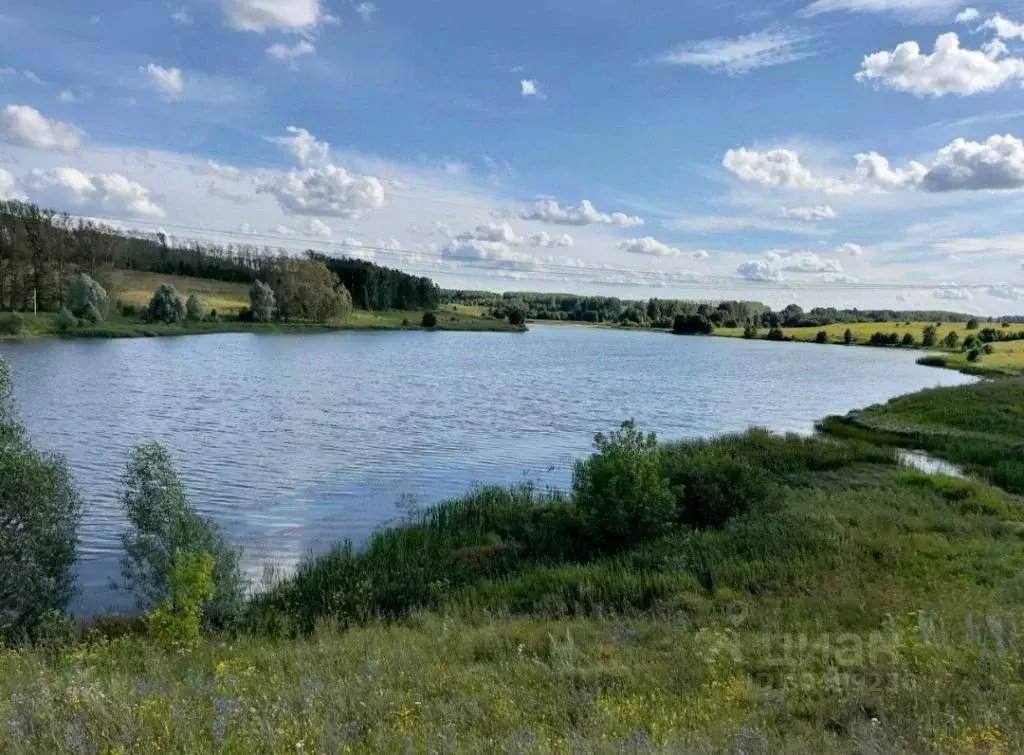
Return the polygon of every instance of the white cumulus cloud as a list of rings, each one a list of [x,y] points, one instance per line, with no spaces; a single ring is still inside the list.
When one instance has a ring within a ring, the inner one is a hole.
[[[86,173],[70,167],[47,169],[32,169],[25,181],[27,188],[47,201],[70,206],[75,210],[134,215],[148,217],[164,217],[165,211],[153,202],[149,189],[119,173]]]
[[[361,2],[356,8],[356,12],[362,19],[365,23],[370,23],[374,14],[378,11],[378,7],[372,2]]]
[[[679,256],[681,252],[680,248],[673,247],[652,237],[635,238],[626,240],[619,243],[618,248],[623,251],[634,254],[668,257],[669,256]]]
[[[951,285],[947,285],[933,291],[933,297],[940,300],[948,302],[965,301],[974,299],[969,291],[963,288]]]
[[[790,255],[783,257],[779,260],[780,269],[787,272],[810,273],[844,273],[841,264],[836,260],[827,260],[814,253],[807,252]]]
[[[981,15],[978,9],[969,6],[955,16],[955,23],[964,24],[970,23],[978,19]]]
[[[475,240],[479,241],[496,242],[512,245],[519,244],[521,241],[512,228],[508,223],[495,223],[493,224],[486,224],[477,226],[475,230],[463,233],[457,236],[455,240],[462,241],[471,241]]]
[[[520,81],[521,95],[523,97],[532,97],[543,98],[542,92],[540,91],[539,84],[535,79],[523,79]]]
[[[20,192],[18,181],[11,173],[0,167],[0,199],[6,200],[17,199],[23,199],[24,195]]]
[[[184,90],[184,78],[182,72],[178,69],[173,67],[167,68],[150,62],[147,66],[140,67],[138,71],[146,75],[152,87],[169,99],[175,99],[180,98]]]
[[[903,42],[892,51],[881,51],[864,57],[861,69],[855,77],[858,81],[872,83],[921,96],[939,97],[950,94],[965,96],[994,91],[1009,83],[1024,78],[1024,59],[1007,56],[1007,47],[999,41],[991,42],[976,50],[961,48],[958,34],[951,32],[938,36],[932,53],[924,55],[916,41]]]
[[[271,141],[283,145],[302,165],[327,163],[331,155],[330,144],[318,140],[306,129],[293,126],[289,126],[286,130],[289,136],[272,138]]]
[[[828,205],[815,205],[813,206],[789,207],[782,207],[780,213],[782,217],[808,221],[825,220],[838,218],[838,213],[835,209]]]
[[[1015,301],[1019,300],[1024,297],[1024,290],[1008,284],[998,284],[988,288],[987,292],[989,296],[1006,300]]]
[[[289,32],[307,31],[315,28],[322,18],[321,0],[221,0],[221,8],[228,26],[235,30],[261,33],[270,30],[279,30]]]
[[[20,105],[8,105],[0,114],[0,131],[9,143],[34,149],[63,151],[68,152],[73,151],[80,146],[85,134],[75,126],[46,118],[38,111],[30,106]]]
[[[561,206],[556,200],[541,200],[534,204],[531,210],[519,214],[521,219],[534,220],[556,224],[580,226],[594,224],[610,225],[622,228],[629,228],[643,225],[644,221],[639,216],[630,216],[620,212],[608,214],[598,211],[590,201],[584,200],[575,206]]]
[[[770,282],[782,282],[784,279],[780,271],[773,267],[770,261],[764,260],[757,260],[743,263],[739,265],[736,271],[736,275],[742,278],[753,281]]]
[[[934,164],[921,180],[921,189],[932,192],[944,192],[960,190],[1004,190],[1024,188],[1024,141],[1008,135],[992,135],[983,143],[958,138],[938,152]]]
[[[476,263],[476,266],[513,270],[530,270],[536,268],[538,260],[535,256],[511,249],[508,245],[500,242],[472,240],[468,241],[455,241],[443,249],[441,255],[443,259],[450,261]]]
[[[1024,25],[1013,21],[1004,17],[997,13],[982,24],[980,29],[988,29],[993,31],[995,35],[1001,39],[1014,39],[1019,40],[1024,39]]]
[[[655,58],[654,63],[699,67],[711,71],[732,74],[742,74],[761,68],[781,65],[801,60],[816,54],[809,45],[814,36],[796,30],[764,31],[734,38],[719,38],[686,43]]]
[[[331,164],[326,164],[322,166],[293,170],[285,174],[257,182],[257,192],[271,194],[285,211],[299,214],[326,215],[344,217],[359,217],[364,211],[381,209],[385,205],[386,194],[382,182],[376,177],[349,172],[345,168]]]
[[[861,245],[854,243],[843,243],[836,248],[835,253],[855,257],[863,256],[864,250]]]
[[[541,232],[527,237],[527,242],[532,246],[543,248],[572,248],[574,245],[574,240],[572,236],[566,233],[556,237],[552,237],[546,232]]]
[[[764,186],[789,189],[804,189],[819,190],[829,193],[847,193],[855,189],[844,182],[834,179],[815,176],[800,160],[799,155],[793,150],[781,148],[762,151],[742,147],[726,151],[723,161],[723,166],[745,182],[757,183]]]
[[[302,40],[291,46],[280,43],[274,44],[266,48],[267,55],[282,62],[293,64],[295,60],[303,56],[315,54],[316,50],[315,46],[307,40]]]

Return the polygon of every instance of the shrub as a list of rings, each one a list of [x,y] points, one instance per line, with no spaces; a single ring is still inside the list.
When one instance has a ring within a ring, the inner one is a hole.
[[[56,327],[59,332],[66,332],[78,326],[78,320],[66,307],[61,309],[56,318]]]
[[[186,315],[186,319],[193,322],[200,322],[203,318],[203,308],[201,300],[199,296],[193,293],[188,298],[185,305]]]
[[[759,331],[757,325],[749,321],[744,327],[743,336],[746,339],[757,339]]]
[[[579,510],[586,530],[600,548],[615,549],[661,534],[669,529],[675,517],[675,502],[667,480],[663,473],[656,435],[639,432],[633,420],[625,422],[608,436],[598,432],[593,441],[598,451],[586,459],[577,461],[573,471],[573,491],[575,504]]]
[[[676,496],[677,514],[681,521],[696,528],[717,528],[757,507],[765,507],[778,497],[778,489],[770,473],[740,456],[731,457],[718,454],[713,447],[686,458],[671,471],[669,479]]]
[[[986,343],[982,348],[983,354],[990,354],[994,353],[994,346],[990,343]]]
[[[251,306],[249,311],[251,312],[251,320],[255,322],[270,322],[273,317],[275,305],[275,296],[274,292],[268,284],[258,280],[253,282],[249,292]]]
[[[90,303],[81,317],[82,322],[88,323],[94,325],[102,321],[103,319],[102,315],[94,304]]]
[[[185,316],[185,304],[172,284],[160,284],[156,290],[148,306],[145,319],[150,322],[176,323],[182,321]]]
[[[225,544],[218,526],[198,513],[190,506],[183,486],[177,476],[165,448],[156,443],[138,446],[133,451],[124,476],[121,501],[131,528],[122,535],[123,548],[122,572],[127,586],[134,594],[140,608],[151,608],[162,604],[173,595],[174,558],[209,554],[213,561],[213,596],[206,615],[209,621],[219,626],[228,623],[236,616],[242,600],[242,582],[238,564],[239,552]]]
[[[674,334],[681,335],[696,335],[700,334],[707,335],[714,332],[714,326],[707,317],[701,314],[677,314],[674,319],[672,330]]]
[[[519,309],[513,309],[508,314],[508,321],[511,325],[519,327],[524,326],[526,319],[525,313]]]
[[[852,330],[848,328],[844,333],[844,342],[847,346],[855,342],[855,338]]]
[[[786,340],[784,333],[782,329],[778,327],[773,327],[768,330],[767,339],[773,341],[782,341]]]
[[[405,327],[409,327],[411,323],[409,319],[407,318],[403,318],[402,322],[402,326]]]
[[[979,319],[973,318],[966,323],[966,330],[977,330],[980,326]]]
[[[956,331],[952,331],[943,338],[942,345],[948,349],[952,349],[956,348],[959,341],[959,336]]]
[[[436,315],[432,312],[424,312],[421,322],[421,326],[425,328],[432,328],[436,327],[437,323],[437,319]]]
[[[906,333],[903,337],[901,342],[904,347],[912,347],[916,345],[916,340],[914,336],[910,333]]]
[[[829,337],[827,331],[822,330],[817,333],[815,338],[815,342],[819,344],[827,344],[829,341]]]
[[[967,362],[975,362],[979,360],[981,356],[981,352],[978,348],[974,348],[969,351],[967,355]]]
[[[128,317],[134,317],[138,315],[137,307],[133,304],[123,304],[120,311],[123,316]]]
[[[246,307],[242,307],[237,314],[237,320],[240,322],[253,322],[254,318],[253,313],[251,309]]]
[[[937,339],[937,328],[933,325],[928,325],[923,329],[922,338],[922,346],[926,348],[930,348],[934,347]]]
[[[205,607],[214,595],[213,569],[214,565],[213,557],[207,553],[191,553],[176,550],[172,559],[171,593],[151,615],[149,621],[151,633],[158,642],[178,646],[188,646],[198,644],[202,638],[202,620]]]
[[[17,312],[6,313],[0,314],[0,335],[7,335],[16,336],[22,333],[24,326],[24,318]]]
[[[99,322],[105,318],[109,305],[109,299],[106,290],[88,275],[84,273],[79,273],[72,282],[68,291],[68,307],[74,316],[88,319],[92,322]],[[89,311],[90,306],[95,309],[95,314]],[[94,320],[90,319],[96,314],[100,315]]]
[[[0,638],[19,640],[33,636],[47,613],[64,611],[74,592],[77,530],[81,514],[81,502],[72,482],[70,472],[62,457],[37,452],[30,444],[17,416],[10,370],[6,362],[0,359]]]

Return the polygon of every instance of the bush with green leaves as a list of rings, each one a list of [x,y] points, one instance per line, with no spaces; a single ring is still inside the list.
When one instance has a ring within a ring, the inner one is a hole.
[[[249,293],[251,306],[250,307],[251,317],[254,322],[270,322],[273,318],[276,302],[274,291],[269,285],[261,281],[257,280],[251,285]]]
[[[70,310],[65,307],[61,309],[56,318],[56,327],[59,332],[66,332],[75,328],[78,324],[77,318],[72,314]]]
[[[526,316],[523,310],[519,309],[514,309],[508,312],[508,321],[510,325],[520,327],[526,324]]]
[[[64,459],[60,456],[38,452],[31,445],[17,415],[10,369],[6,361],[0,360],[0,639],[15,641],[32,637],[44,616],[52,612],[63,612],[73,596],[76,582],[74,567],[77,551],[77,532],[81,514],[81,502]]]
[[[747,322],[744,327],[743,336],[746,339],[757,339],[759,332],[758,328],[756,324],[752,322]]]
[[[966,330],[977,330],[980,326],[979,320],[975,318],[971,318],[966,324]]]
[[[691,453],[676,458],[667,473],[669,482],[676,498],[676,515],[681,523],[700,529],[721,527],[736,518],[758,508],[766,508],[778,500],[779,490],[772,475],[765,468],[740,455],[723,454],[717,447],[694,445]]]
[[[847,328],[844,334],[843,340],[846,345],[852,345],[855,341],[855,337],[851,329]]]
[[[956,349],[960,339],[959,335],[956,331],[952,331],[943,338],[942,343],[943,346],[948,349]]]
[[[79,273],[69,286],[67,305],[72,314],[95,323],[103,320],[108,312],[109,300],[107,292],[100,284],[85,273]]]
[[[149,617],[149,631],[157,641],[172,646],[194,646],[202,641],[203,616],[207,605],[214,595],[214,581],[213,577],[214,559],[209,553],[192,553],[178,550],[172,556],[171,593]]]
[[[421,322],[421,326],[425,328],[432,328],[436,327],[437,323],[437,319],[436,315],[432,312],[424,312]]]
[[[906,333],[903,337],[901,342],[903,347],[912,347],[916,345],[916,340],[912,333]]]
[[[193,322],[198,322],[202,320],[204,314],[202,302],[199,296],[193,293],[189,295],[185,305],[186,311],[186,320]]]
[[[679,335],[711,335],[714,331],[714,327],[710,320],[702,314],[679,314],[674,318],[673,322],[672,333]]]
[[[0,313],[0,335],[7,335],[16,336],[21,334],[24,328],[24,318],[18,312],[11,312],[9,313]]]
[[[213,595],[206,612],[207,622],[219,626],[229,624],[238,613],[243,599],[243,587],[239,564],[239,552],[226,544],[218,526],[197,512],[189,503],[185,490],[174,469],[169,454],[163,446],[153,443],[135,447],[124,475],[121,501],[131,528],[122,535],[123,548],[122,572],[126,585],[133,593],[140,608],[149,609],[164,603],[173,593],[174,558],[208,553],[213,560]]]
[[[669,530],[675,518],[676,506],[673,494],[663,470],[656,435],[640,433],[632,419],[608,435],[599,432],[593,441],[598,451],[587,458],[576,462],[573,471],[573,496],[586,530],[601,549],[614,550],[658,535]]]
[[[815,342],[819,344],[827,344],[829,341],[829,336],[826,330],[822,330],[817,333],[815,338]]]
[[[921,343],[924,348],[931,348],[935,346],[937,339],[937,327],[934,325],[928,325],[923,330]]]
[[[181,297],[173,285],[169,284],[161,284],[156,290],[148,306],[145,319],[150,322],[173,323],[181,322],[185,317],[185,306]]]

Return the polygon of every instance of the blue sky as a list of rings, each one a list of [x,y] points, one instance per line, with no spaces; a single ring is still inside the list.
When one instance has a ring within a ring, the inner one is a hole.
[[[758,298],[776,305],[943,307],[994,314],[1024,310],[1024,141],[1024,5],[1013,3],[989,6],[946,0],[835,0],[683,6],[676,1],[524,0],[516,4],[314,0],[199,0],[121,3],[44,0],[0,9],[0,192],[137,230],[242,244],[348,253],[431,276],[446,285],[494,289],[564,290],[634,297]]]

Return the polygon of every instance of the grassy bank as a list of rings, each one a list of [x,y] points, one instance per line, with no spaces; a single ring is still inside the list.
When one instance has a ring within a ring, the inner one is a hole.
[[[402,527],[380,533],[359,553],[346,546],[308,564],[248,606],[235,631],[196,645],[166,648],[141,633],[118,636],[117,623],[95,624],[91,635],[35,648],[0,652],[0,749],[12,752],[55,751],[377,752],[381,751],[654,752],[1015,752],[1024,750],[1024,511],[1017,493],[1019,486],[1001,465],[1024,440],[1024,381],[1008,380],[920,393],[857,414],[843,439],[780,437],[757,431],[706,442],[611,448],[577,473],[600,484],[557,495],[527,488],[485,489],[416,514]],[[899,466],[885,444],[911,438],[957,462],[987,447],[992,457],[969,462],[988,482],[928,477]]]
[[[942,341],[951,333],[957,333],[961,342],[969,335],[978,334],[980,330],[967,330],[964,323],[943,323],[936,328],[936,347],[923,348],[921,344],[925,328],[936,324],[929,322],[871,322],[867,323],[839,323],[826,326],[814,327],[781,328],[783,336],[787,341],[816,342],[821,331],[827,333],[827,343],[843,344],[846,331],[850,330],[854,338],[853,345],[868,346],[871,338],[875,333],[896,334],[900,340],[909,335],[915,339],[912,346],[898,346],[929,352],[929,356],[922,358],[921,363],[930,366],[960,370],[969,374],[994,377],[1024,375],[1024,341],[1007,341],[991,343],[993,353],[982,355],[978,361],[970,362],[966,353],[960,350],[950,350],[942,348]],[[714,335],[723,337],[740,338],[744,336],[744,328],[716,328]],[[982,323],[982,328],[994,328],[1001,331],[1001,324]],[[768,330],[761,327],[758,337],[763,339],[767,336]],[[1011,326],[1011,330],[1017,331],[1019,326]]]
[[[0,334],[0,339],[52,337],[97,338],[120,338],[195,335],[218,333],[274,333],[319,332],[342,330],[384,330],[419,329],[425,312],[416,310],[371,311],[356,309],[345,319],[323,323],[298,321],[263,323],[243,322],[236,319],[238,312],[249,305],[249,286],[204,279],[120,270],[114,272],[113,299],[132,306],[140,312],[145,309],[156,287],[162,283],[172,283],[184,299],[193,293],[201,297],[205,311],[215,310],[222,317],[216,322],[146,323],[138,315],[126,316],[112,308],[107,319],[95,325],[81,325],[66,332],[60,332],[57,325],[57,315],[49,312],[22,315],[23,327],[17,336]],[[525,328],[513,326],[506,320],[489,317],[481,307],[447,305],[436,310],[437,324],[432,330],[461,331],[521,332]]]

